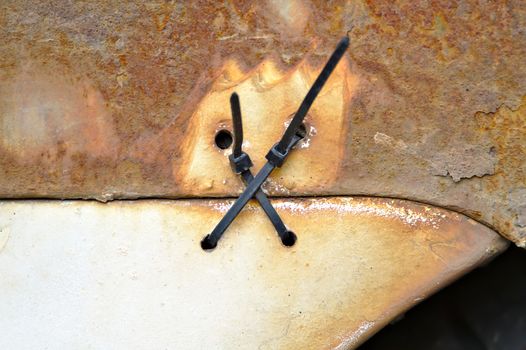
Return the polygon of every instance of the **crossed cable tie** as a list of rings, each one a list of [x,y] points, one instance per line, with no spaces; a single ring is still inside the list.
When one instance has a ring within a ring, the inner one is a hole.
[[[248,154],[242,150],[243,136],[243,130],[240,103],[238,95],[234,92],[231,96],[230,101],[234,131],[234,141],[233,152],[229,157],[230,163],[233,171],[237,174],[241,175],[245,184],[248,185],[254,178],[250,170],[253,164]],[[254,195],[272,223],[284,245],[291,246],[296,242],[296,235],[291,231],[287,229],[279,215],[275,210],[267,197],[260,187]]]
[[[281,167],[292,149],[305,135],[305,131],[300,127],[312,104],[345,52],[349,45],[349,37],[342,38],[331,56],[305,97],[280,141],[271,148],[266,156],[267,162],[254,178],[249,169],[252,165],[250,158],[242,149],[242,131],[241,114],[238,95],[234,93],[230,100],[234,125],[235,144],[233,153],[229,158],[234,171],[242,176],[247,185],[244,191],[233,204],[211,233],[204,237],[201,243],[201,247],[206,250],[214,249],[225,231],[251,198],[255,196],[272,222],[284,244],[291,245],[295,242],[296,236],[287,229],[263,192],[260,187],[276,167]]]

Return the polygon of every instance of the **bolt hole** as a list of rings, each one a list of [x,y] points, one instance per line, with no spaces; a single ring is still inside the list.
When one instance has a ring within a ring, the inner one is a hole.
[[[230,131],[224,129],[218,131],[215,137],[215,143],[218,148],[223,149],[227,149],[232,145],[233,141],[233,137]]]
[[[211,250],[216,248],[217,244],[212,244],[212,242],[210,242],[209,235],[207,235],[201,242],[201,248],[204,250]]]
[[[302,138],[305,138],[307,135],[307,128],[305,124],[306,123],[301,123],[296,132],[296,134]]]
[[[288,247],[289,247],[293,246],[296,242],[297,238],[293,231],[287,231],[282,239],[283,246],[284,245]]]

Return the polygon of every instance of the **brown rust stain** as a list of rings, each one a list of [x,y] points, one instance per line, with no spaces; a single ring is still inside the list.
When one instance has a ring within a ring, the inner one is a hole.
[[[5,152],[24,162],[31,162],[41,157],[44,150],[50,163],[64,161],[65,153],[82,151],[95,157],[106,157],[118,154],[119,145],[102,96],[88,81],[84,81],[60,71],[50,70],[44,67],[35,67],[28,65],[19,71],[16,78],[2,84],[1,94],[2,114],[2,122],[0,129],[2,135],[1,148]]]
[[[226,166],[224,154],[217,153],[214,187],[188,174],[186,145],[203,129],[195,130],[195,116],[209,99],[228,62],[236,62],[243,76],[272,61],[284,77],[299,76],[309,66],[309,82],[330,53],[338,39],[353,26],[351,47],[344,61],[350,66],[343,74],[360,82],[344,96],[334,97],[329,104],[345,103],[345,113],[341,118],[347,139],[334,142],[344,154],[331,168],[327,179],[320,175],[326,164],[300,180],[287,170],[275,177],[269,193],[297,195],[362,194],[408,198],[459,210],[495,228],[518,244],[524,244],[522,197],[524,177],[523,135],[512,130],[523,130],[525,121],[522,96],[526,95],[526,69],[522,63],[526,53],[526,40],[522,32],[526,24],[526,15],[521,1],[495,1],[482,5],[474,1],[409,1],[394,3],[390,1],[325,2],[321,1],[241,1],[173,3],[160,2],[132,2],[116,5],[107,2],[69,3],[58,8],[45,1],[7,1],[2,2],[0,14],[0,127],[3,133],[0,148],[0,197],[95,198],[101,200],[147,196],[175,197],[236,195],[242,187],[229,173],[230,184],[223,184]],[[269,125],[281,124],[298,104],[299,94],[269,120]],[[377,134],[386,135],[403,148],[394,149],[387,144],[374,142]],[[290,160],[290,166],[315,163],[321,157],[305,152],[304,162]],[[214,104],[223,117],[229,115],[227,101]],[[257,105],[272,110],[273,100],[263,99]],[[251,156],[257,161],[262,160],[259,148]],[[273,142],[277,133],[269,132],[267,144]],[[320,132],[317,139],[334,137]],[[262,116],[245,115],[248,121]],[[187,185],[196,181],[200,188]],[[283,79],[283,88],[291,81]],[[312,116],[322,119],[322,112]]]
[[[495,148],[494,151],[499,155],[496,170],[497,176],[492,177],[485,185],[484,190],[490,192],[506,189],[497,203],[492,204],[501,207],[501,212],[495,214],[501,216],[491,222],[496,224],[497,229],[510,239],[514,240],[521,246],[526,247],[526,227],[525,223],[526,213],[526,107],[526,96],[521,106],[515,110],[503,106],[494,113],[477,113],[475,117],[482,133],[489,134]],[[512,173],[508,169],[513,169]],[[508,232],[513,232],[513,235]]]

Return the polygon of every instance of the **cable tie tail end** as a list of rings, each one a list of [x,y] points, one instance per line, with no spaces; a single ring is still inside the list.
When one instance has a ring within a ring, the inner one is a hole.
[[[217,241],[212,240],[210,233],[203,238],[203,239],[200,244],[201,244],[201,248],[204,250],[212,250],[216,248],[217,246]]]

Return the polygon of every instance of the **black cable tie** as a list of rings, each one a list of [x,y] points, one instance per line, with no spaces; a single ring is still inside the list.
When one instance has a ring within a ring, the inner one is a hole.
[[[347,36],[341,39],[336,48],[314,83],[308,92],[279,143],[276,148],[280,153],[284,153],[293,137],[296,131],[300,126],[308,112],[312,104],[316,98],[345,52],[349,45],[349,38]]]
[[[261,186],[275,168],[282,165],[291,150],[301,138],[305,136],[300,127],[306,115],[312,104],[343,55],[349,44],[349,38],[345,37],[340,41],[338,45],[307,94],[280,141],[273,148],[276,152],[271,149],[267,155],[267,162],[250,183],[248,183],[244,191],[240,196],[233,204],[211,233],[206,236],[201,242],[202,249],[212,249],[216,247],[218,241],[231,223],[237,216],[250,199],[257,193]]]
[[[232,93],[230,100],[233,121],[234,137],[234,143],[233,152],[229,157],[231,166],[234,172],[241,175],[245,185],[248,185],[254,178],[250,170],[252,166],[252,162],[248,154],[242,150],[243,134],[242,117],[239,98],[237,94]],[[288,230],[279,215],[273,207],[265,193],[260,188],[256,193],[255,197],[272,223],[283,244],[287,246],[293,245],[297,238],[293,232]]]
[[[238,93],[233,92],[230,98],[230,102],[231,112],[233,122],[234,136],[233,156],[236,158],[240,156],[242,152],[243,134],[242,120],[240,104]]]

